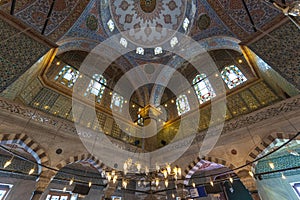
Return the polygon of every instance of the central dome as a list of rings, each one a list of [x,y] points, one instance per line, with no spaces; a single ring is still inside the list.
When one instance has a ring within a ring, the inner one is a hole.
[[[124,36],[133,43],[145,46],[150,46],[159,44],[167,42],[174,35],[174,31],[178,31],[182,26],[183,22],[186,17],[186,13],[191,12],[190,8],[186,0],[142,0],[138,1],[134,0],[111,0],[111,4],[109,4],[111,15],[114,22],[119,31],[122,32],[126,31],[126,35],[124,32]]]

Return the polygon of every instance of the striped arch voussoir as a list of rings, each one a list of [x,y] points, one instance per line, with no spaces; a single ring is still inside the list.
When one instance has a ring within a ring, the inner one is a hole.
[[[294,134],[283,133],[281,132],[275,132],[277,133],[273,133],[266,137],[262,139],[261,143],[259,145],[255,146],[253,150],[248,154],[248,158],[246,162],[246,164],[252,162],[264,151],[275,146],[277,142],[282,142],[285,140],[292,139],[290,138],[294,137]],[[295,138],[299,140],[300,138]]]
[[[79,154],[81,155],[73,156],[71,157],[66,160],[61,161],[57,166],[56,164],[56,169],[60,170],[61,169],[67,165],[74,163],[83,161],[88,162],[92,165],[100,172],[105,168],[105,165],[99,160],[94,156],[90,154]]]
[[[18,144],[25,148],[25,150],[33,156],[37,161],[39,163],[43,165],[48,165],[49,163],[49,158],[47,155],[45,150],[36,142],[31,138],[25,134],[0,134],[0,144]]]
[[[213,157],[206,156],[201,158],[199,157],[198,157],[191,163],[189,165],[184,171],[183,176],[188,179],[191,178],[194,173],[199,170],[199,169],[205,162],[206,161],[212,162],[218,164],[220,164],[224,166],[229,168],[230,169],[234,169],[235,167],[235,166],[222,159],[217,158]],[[184,184],[186,184],[189,182],[187,181],[186,180]]]

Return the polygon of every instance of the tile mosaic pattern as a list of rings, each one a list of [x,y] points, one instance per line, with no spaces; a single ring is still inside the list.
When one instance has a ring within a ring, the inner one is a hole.
[[[281,154],[278,154],[278,157],[274,158],[267,158],[262,160],[258,162],[255,168],[255,172],[258,173],[270,172],[273,170],[277,170],[290,168],[295,167],[299,167],[300,159],[300,157],[298,156],[294,156],[285,152],[281,152]],[[273,174],[263,175],[262,178],[264,179],[277,178],[282,176],[282,174],[280,173],[271,173]],[[299,175],[300,170],[298,169],[299,170],[295,170],[285,171],[284,174],[286,176]],[[269,164],[270,162],[274,163],[275,168],[273,169],[270,168]],[[300,149],[294,149],[299,153],[300,153]]]
[[[104,41],[107,36],[104,30],[103,29],[102,25],[100,25],[100,15],[98,9],[98,4],[100,3],[95,0],[91,0],[84,10],[82,14],[74,24],[70,30],[66,33],[62,39],[71,37],[74,38],[89,38],[89,40],[94,40],[93,44],[94,43],[96,42],[100,42]],[[98,25],[97,29],[94,30],[94,29],[90,27],[90,21],[92,15],[95,23],[99,24]]]
[[[273,8],[262,1],[256,0],[247,0],[245,1],[247,5],[247,6],[255,24],[258,28],[262,28],[265,24],[270,22],[280,13],[277,9]],[[235,22],[247,32],[252,33],[250,32],[254,32],[248,16],[242,2],[241,1],[233,0],[218,0],[222,6],[222,7]]]
[[[261,58],[283,77],[293,85],[300,90],[300,39],[300,32],[292,22],[288,22],[281,26],[259,40],[249,45],[252,51],[258,55]]]
[[[0,19],[1,34],[0,37],[1,42],[0,47],[1,51],[0,52],[0,91],[4,90],[18,78],[28,69],[41,57],[51,48],[41,44],[25,34],[16,34],[20,32],[20,31],[14,28],[6,22],[4,20]],[[30,51],[27,50],[30,49]]]
[[[203,39],[208,38],[214,36],[226,36],[235,37],[235,35],[226,25],[212,8],[210,4],[207,1],[203,0],[198,0],[197,3],[198,8],[195,17],[195,21],[192,29],[190,34],[194,40],[199,41]],[[208,28],[204,30],[200,30],[197,26],[197,22],[199,18],[202,14],[207,14],[210,18],[210,24]]]

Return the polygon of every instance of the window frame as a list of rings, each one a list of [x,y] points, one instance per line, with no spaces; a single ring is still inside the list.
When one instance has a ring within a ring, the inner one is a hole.
[[[206,74],[202,73],[197,75],[196,75],[193,80],[193,88],[195,92],[197,97],[200,104],[203,104],[207,102],[211,101],[212,98],[216,97],[216,95],[215,91],[210,82],[209,78]],[[203,91],[203,89],[200,89],[200,84],[203,82],[204,85],[205,83],[205,89],[209,91],[210,93],[209,99],[203,99],[202,96],[201,91]],[[199,76],[200,78],[200,79],[198,78]],[[197,87],[198,89],[195,88]]]
[[[240,70],[240,68],[233,64],[232,65],[228,65],[224,67],[223,68],[221,71],[221,76],[226,85],[229,90],[231,90],[243,84],[248,80],[244,73]],[[234,74],[236,76],[239,78],[242,77],[243,79],[236,83],[232,84],[232,80],[230,80],[229,75],[233,73],[227,74],[227,71],[229,71],[225,68],[230,68],[228,69],[234,71]],[[235,73],[235,71],[239,72],[237,73],[239,74]],[[234,68],[235,70],[233,70]]]
[[[54,78],[54,80],[63,85],[71,89],[72,88],[79,77],[80,76],[80,72],[78,70],[71,66],[66,64],[66,65],[63,66],[59,72]],[[68,73],[69,70],[73,70],[73,73],[76,74],[71,76],[73,77],[69,80],[63,77]],[[65,70],[63,69],[68,68]],[[68,81],[63,81],[66,80]]]
[[[7,197],[10,191],[13,186],[13,185],[8,184],[4,184],[0,183],[0,189],[1,191],[5,191],[4,195],[0,200],[5,200]]]
[[[122,112],[123,107],[124,103],[124,97],[121,95],[115,92],[112,94],[110,108],[114,111]],[[119,106],[114,103],[116,102],[114,97],[117,96],[116,98],[120,98],[120,104]]]
[[[51,200],[52,196],[59,196],[59,200],[61,200],[61,197],[63,197],[67,196],[67,200],[70,200],[71,198],[71,194],[68,192],[51,191],[49,191],[49,193],[47,195],[45,200],[48,200],[48,196],[50,195],[49,200]]]
[[[183,94],[181,95],[179,95],[175,102],[176,102],[176,106],[178,114],[178,116],[181,116],[187,113],[191,110],[191,107],[190,107],[187,95]],[[182,99],[186,100],[185,101],[185,103],[186,105],[184,106],[188,108],[182,111],[183,112],[179,111],[178,107],[179,108],[181,109],[179,110],[182,110],[180,104],[179,100]]]
[[[90,81],[88,86],[85,91],[84,96],[88,96],[93,95],[97,98],[97,101],[99,104],[104,94],[107,83],[107,81],[105,77],[103,75],[99,74],[94,74],[91,80]],[[101,85],[99,89],[98,89],[94,87],[95,83],[97,83]],[[93,88],[94,89],[98,91],[98,93],[97,95],[92,92]],[[99,80],[96,79],[100,78],[99,79]]]

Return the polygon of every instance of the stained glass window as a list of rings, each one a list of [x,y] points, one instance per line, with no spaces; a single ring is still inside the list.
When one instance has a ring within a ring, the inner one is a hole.
[[[115,28],[115,26],[114,22],[110,19],[107,23],[108,27],[111,32],[113,32]]]
[[[170,42],[170,44],[172,48],[176,46],[177,43],[178,45],[178,38],[177,37],[173,37]]]
[[[216,96],[216,94],[211,84],[206,75],[207,74],[199,74],[194,78],[193,83],[196,94],[201,105],[202,104],[208,101],[214,97]]]
[[[141,47],[137,47],[136,52],[137,54],[144,55],[144,49]]]
[[[119,112],[122,112],[123,102],[124,104],[124,98],[120,95],[116,93],[113,93],[111,104],[111,109]]]
[[[120,44],[126,48],[127,48],[128,43],[126,39],[125,38],[121,38],[120,40]]]
[[[186,95],[181,95],[176,99],[176,103],[178,114],[179,116],[191,110],[190,109],[190,108],[187,97]]]
[[[189,26],[190,22],[188,18],[185,18],[184,22],[183,23],[183,27],[186,32]]]
[[[66,65],[67,66],[64,66],[57,76],[56,75],[55,80],[60,82],[61,84],[65,85],[70,88],[72,88],[76,81],[79,75],[79,72],[75,69],[70,66]]]
[[[97,102],[101,102],[100,101],[103,95],[107,81],[106,80],[102,75],[98,74],[94,74],[93,77],[93,78],[90,82],[88,87],[85,93],[85,96],[87,96],[91,94],[95,95],[97,98]]]
[[[237,86],[246,81],[247,81],[247,79],[243,74],[236,66],[232,65],[227,67],[226,67],[222,70],[221,74],[223,79],[227,85],[229,89],[231,89]]]
[[[156,55],[164,53],[163,52],[163,51],[162,47],[156,47],[154,50],[154,54]]]

